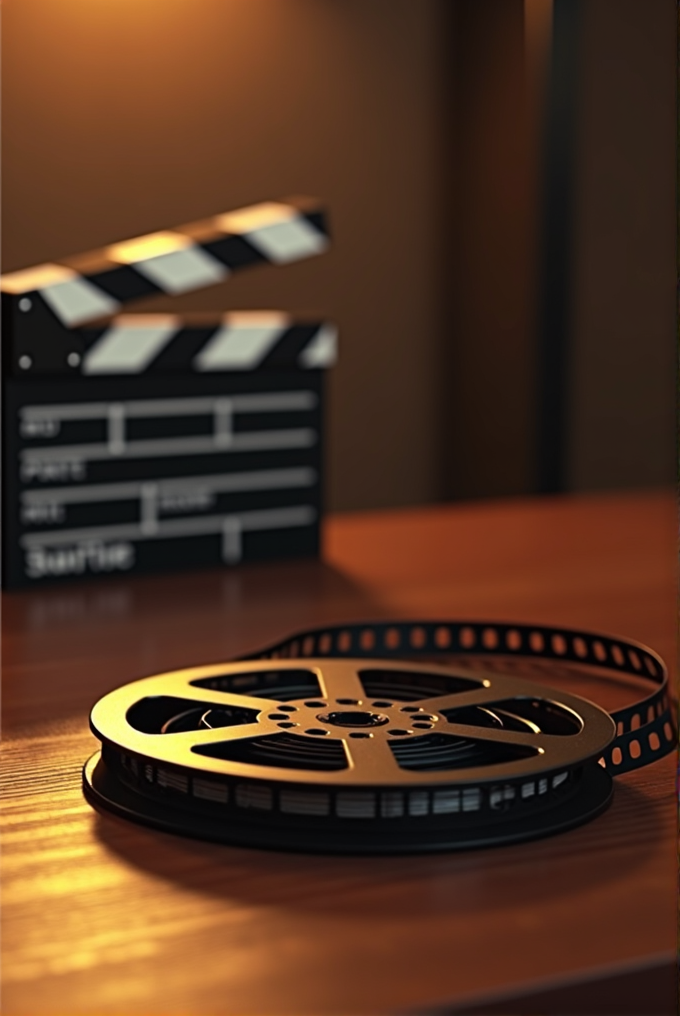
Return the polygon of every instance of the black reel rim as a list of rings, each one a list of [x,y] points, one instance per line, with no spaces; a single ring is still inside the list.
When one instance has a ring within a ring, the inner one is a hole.
[[[387,824],[381,829],[353,829],[349,835],[341,836],[336,829],[301,821],[289,821],[285,824],[239,820],[231,824],[195,814],[137,793],[109,770],[98,750],[83,767],[83,794],[95,809],[161,832],[238,847],[316,854],[345,855],[395,855],[459,851],[509,845],[556,835],[587,823],[604,812],[611,804],[613,793],[613,778],[596,762],[590,762],[584,769],[577,794],[551,808],[505,824],[492,832],[477,828],[462,830],[444,822],[439,829],[417,830],[411,829],[396,836],[394,827]]]

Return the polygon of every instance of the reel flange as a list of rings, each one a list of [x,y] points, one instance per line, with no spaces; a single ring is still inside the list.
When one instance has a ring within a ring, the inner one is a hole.
[[[103,748],[85,767],[84,786],[90,802],[142,823],[187,835],[245,845],[336,853],[395,853],[486,846],[548,835],[585,822],[608,806],[613,782],[598,760],[617,732],[610,714],[583,698],[513,677],[396,660],[307,658],[243,661],[175,671],[127,684],[101,699],[92,710],[91,725]]]

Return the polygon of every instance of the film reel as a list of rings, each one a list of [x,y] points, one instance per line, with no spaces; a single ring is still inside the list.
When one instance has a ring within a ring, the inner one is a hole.
[[[583,698],[497,673],[469,672],[457,667],[380,658],[380,638],[366,639],[366,627],[356,630],[356,649],[364,638],[363,653],[346,657],[340,645],[347,628],[306,634],[262,654],[267,658],[183,670],[154,676],[123,686],[101,699],[92,710],[91,725],[103,748],[84,768],[85,794],[92,803],[142,823],[187,835],[244,845],[338,853],[391,853],[465,848],[511,842],[548,835],[588,821],[609,805],[613,782],[602,757],[617,737],[617,724],[607,712]],[[320,647],[326,656],[307,655]]]

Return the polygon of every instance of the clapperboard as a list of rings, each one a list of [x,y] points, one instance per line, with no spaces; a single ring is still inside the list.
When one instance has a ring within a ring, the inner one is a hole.
[[[102,250],[6,275],[0,280],[4,342],[3,515],[3,585],[11,588],[88,575],[195,568],[273,557],[314,555],[318,552],[321,493],[322,376],[335,359],[336,332],[329,322],[295,320],[279,312],[240,312],[218,316],[118,313],[125,302],[158,293],[178,294],[219,282],[235,271],[259,264],[281,265],[323,253],[330,243],[322,209],[311,198],[264,204],[113,245]]]

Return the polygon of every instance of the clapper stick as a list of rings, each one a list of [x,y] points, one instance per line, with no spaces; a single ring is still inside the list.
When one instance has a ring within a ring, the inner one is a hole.
[[[221,282],[234,272],[258,264],[283,265],[325,252],[330,244],[323,210],[314,199],[300,198],[261,204],[164,231],[113,244],[99,250],[5,275],[0,281],[3,310],[3,326],[10,358],[6,366],[13,373],[79,373],[87,363],[88,336],[79,326],[116,315],[127,302],[160,293],[176,295]],[[135,342],[116,334],[128,350],[135,344],[141,369],[147,367],[148,353],[161,349],[171,330],[178,331],[178,324],[149,320],[145,326],[137,315]],[[129,356],[121,359],[121,373],[136,372]],[[131,324],[123,319],[119,329],[130,331]],[[114,372],[94,367],[90,372]],[[109,328],[117,328],[115,317]]]
[[[212,318],[166,314],[120,315],[100,329],[81,328],[82,352],[78,366],[83,375],[94,376],[115,374],[244,371],[287,365],[310,369],[330,367],[336,356],[336,328],[327,322],[297,320],[282,312],[238,312]]]

